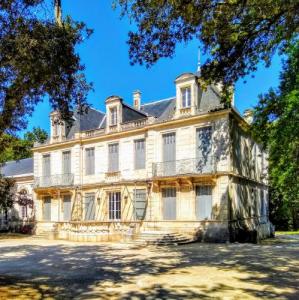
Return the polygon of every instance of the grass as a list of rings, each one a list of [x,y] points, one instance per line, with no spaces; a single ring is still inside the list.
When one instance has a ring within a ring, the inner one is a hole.
[[[275,234],[278,235],[299,235],[299,230],[297,231],[275,231]]]

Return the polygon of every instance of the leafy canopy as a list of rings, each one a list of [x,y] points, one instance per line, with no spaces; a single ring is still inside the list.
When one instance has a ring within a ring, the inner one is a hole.
[[[26,128],[27,122],[27,116],[31,115],[35,106],[47,96],[53,109],[59,109],[64,119],[70,118],[72,107],[76,104],[85,102],[87,93],[90,88],[82,72],[83,68],[78,55],[75,51],[75,47],[86,37],[91,33],[83,23],[75,22],[69,18],[63,20],[61,25],[56,23],[52,17],[43,16],[43,7],[45,0],[1,0],[0,5],[0,138],[5,134],[13,134],[17,131]]]
[[[149,67],[163,57],[172,57],[175,52],[176,43],[187,42],[195,38],[201,41],[204,50],[210,57],[202,67],[202,78],[208,83],[213,82],[222,82],[228,87],[238,79],[256,70],[257,63],[262,59],[268,66],[274,52],[278,49],[284,51],[289,42],[295,39],[298,34],[299,16],[299,1],[289,0],[174,0],[167,1],[162,0],[117,0],[113,2],[120,5],[123,15],[127,15],[137,24],[136,32],[129,32],[129,55],[132,64],[145,64]]]
[[[299,41],[287,49],[288,58],[284,63],[280,78],[280,84],[277,90],[271,88],[267,94],[260,96],[259,103],[255,109],[254,122],[254,132],[256,136],[264,146],[269,150],[269,161],[270,183],[272,187],[272,199],[274,206],[277,211],[274,216],[276,219],[281,218],[280,214],[288,213],[293,214],[293,227],[299,227]]]

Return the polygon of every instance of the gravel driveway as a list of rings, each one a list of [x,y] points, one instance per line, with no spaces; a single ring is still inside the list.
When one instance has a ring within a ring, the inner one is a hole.
[[[100,243],[79,243],[64,241],[37,240],[32,238],[0,240],[0,299],[182,299],[299,299],[299,236],[282,236],[275,240],[269,240],[260,245],[246,244],[206,244],[196,243],[182,246],[157,248],[149,247],[138,249],[131,249],[127,244]]]

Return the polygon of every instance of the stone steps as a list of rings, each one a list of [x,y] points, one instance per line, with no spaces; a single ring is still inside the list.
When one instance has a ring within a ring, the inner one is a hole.
[[[128,243],[138,246],[157,245],[155,246],[177,245],[185,244],[195,242],[194,238],[189,235],[180,233],[161,232],[157,231],[152,231],[150,232],[144,232],[140,233],[138,237],[130,242]]]

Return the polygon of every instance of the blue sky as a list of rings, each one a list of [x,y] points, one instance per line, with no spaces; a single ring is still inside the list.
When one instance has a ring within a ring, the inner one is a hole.
[[[186,45],[181,44],[177,46],[175,57],[171,59],[162,59],[156,65],[149,69],[138,65],[130,66],[128,57],[127,34],[129,30],[134,28],[127,19],[120,19],[119,11],[111,8],[112,1],[90,0],[62,0],[63,10],[63,15],[71,15],[73,19],[85,22],[89,28],[95,29],[93,35],[81,45],[77,49],[82,61],[86,68],[85,73],[88,80],[94,83],[94,92],[89,93],[88,102],[97,109],[104,110],[104,100],[111,95],[120,95],[127,103],[132,103],[132,92],[137,89],[141,90],[143,103],[150,101],[162,99],[175,95],[174,79],[181,73],[196,71],[198,50],[198,41],[193,41]],[[259,94],[266,92],[270,86],[274,87],[278,86],[278,79],[281,66],[279,57],[275,56],[269,69],[260,64],[257,72],[254,73],[255,78],[247,77],[247,83],[243,84],[244,78],[236,83],[235,104],[240,112],[255,105]],[[50,107],[47,101],[38,105],[33,115],[28,120],[28,131],[37,126],[49,131],[49,119]]]

